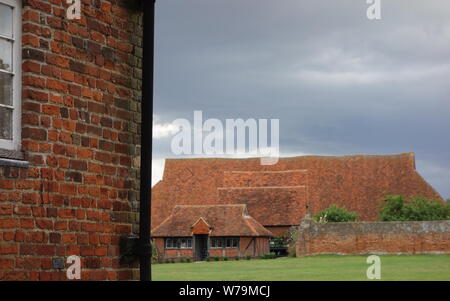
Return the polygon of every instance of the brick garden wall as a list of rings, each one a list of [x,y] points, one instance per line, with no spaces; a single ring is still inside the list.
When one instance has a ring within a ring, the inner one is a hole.
[[[52,260],[56,258],[66,259],[69,255],[80,255],[82,262],[82,280],[101,280],[134,279],[138,275],[136,265],[119,265],[119,236],[135,233],[138,228],[138,197],[140,105],[142,42],[142,19],[139,13],[126,9],[116,0],[82,0],[81,20],[67,20],[66,15],[66,0],[23,0],[23,26],[22,147],[27,167],[12,167],[0,166],[0,280],[66,280],[65,271],[53,269]]]
[[[446,253],[450,253],[450,221],[399,222],[366,222],[344,223],[332,223],[320,224],[313,221],[304,219],[299,229],[296,245],[296,252],[297,256],[321,254],[382,254],[386,253],[399,254]]]

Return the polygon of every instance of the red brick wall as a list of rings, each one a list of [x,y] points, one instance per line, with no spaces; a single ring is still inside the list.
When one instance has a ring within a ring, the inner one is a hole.
[[[157,237],[158,238],[153,238],[154,247],[156,247],[158,254],[158,258],[159,260],[170,259],[189,258],[193,258],[193,250],[191,249],[166,249],[165,246],[165,238]]]
[[[309,220],[305,220],[300,227],[296,244],[296,252],[297,256],[321,254],[357,254],[396,253],[410,254],[433,253],[450,253],[450,221],[408,222],[380,222],[346,223],[335,223],[319,224]]]
[[[136,265],[119,265],[119,237],[137,231],[139,152],[139,111],[142,46],[142,22],[139,13],[133,13],[118,4],[119,0],[83,0],[81,20],[66,20],[66,0],[23,0],[23,67],[22,148],[30,167],[0,167],[0,280],[66,280],[65,270],[54,270],[51,259],[77,255],[81,256],[82,280],[112,280],[137,278]]]

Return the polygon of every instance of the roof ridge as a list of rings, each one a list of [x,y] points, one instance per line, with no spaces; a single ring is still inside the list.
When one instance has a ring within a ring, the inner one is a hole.
[[[243,204],[213,204],[209,205],[175,205],[174,208],[178,208],[195,207],[244,207],[247,205]]]
[[[244,221],[253,233],[254,234],[258,236],[259,236],[259,234],[249,222],[250,219],[254,219],[252,217],[248,215],[246,216],[242,215],[242,217],[244,220]]]
[[[306,185],[295,185],[293,186],[256,186],[238,187],[217,187],[218,190],[231,189],[254,189],[271,188],[281,188],[285,189],[294,188],[306,188]]]
[[[306,173],[310,170],[306,169],[295,169],[291,170],[287,170],[271,171],[244,171],[236,170],[228,171],[224,171],[224,173],[282,173],[299,172],[304,172]]]
[[[156,230],[157,230],[163,226],[166,222],[168,222],[173,215],[173,209],[172,211],[167,217],[167,218],[162,221],[159,225],[152,229],[151,228],[151,232],[156,232]]]
[[[311,157],[320,158],[339,158],[362,157],[382,157],[405,156],[410,156],[416,154],[413,152],[403,152],[405,153],[387,154],[362,154],[340,155],[307,155],[293,156],[279,157],[280,160],[286,159],[301,158]],[[172,161],[202,161],[223,160],[259,160],[264,157],[255,157],[237,158],[215,157],[202,157],[200,158],[165,158],[165,160]]]
[[[201,217],[199,218],[192,224],[191,228],[192,228],[198,223],[202,220],[210,229],[211,227],[211,226],[206,220],[203,216],[199,216]]]

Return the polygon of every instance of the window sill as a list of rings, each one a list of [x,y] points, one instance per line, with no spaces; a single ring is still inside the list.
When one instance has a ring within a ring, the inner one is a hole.
[[[0,149],[0,166],[19,167],[25,167],[23,168],[29,167],[29,162],[25,161],[24,155],[23,152],[19,151],[14,151],[2,149]]]
[[[17,167],[28,168],[29,166],[29,162],[27,161],[18,160],[14,159],[0,158],[0,167]]]

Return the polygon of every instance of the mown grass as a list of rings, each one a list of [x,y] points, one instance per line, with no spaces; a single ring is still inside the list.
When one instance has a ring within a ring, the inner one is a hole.
[[[320,255],[298,258],[287,258],[231,261],[209,262],[152,264],[152,279],[158,281],[166,280],[171,281],[288,281],[367,281],[366,271],[369,266],[366,262],[367,256]],[[443,255],[381,255],[381,280],[388,281],[433,281],[450,281],[450,254]]]

